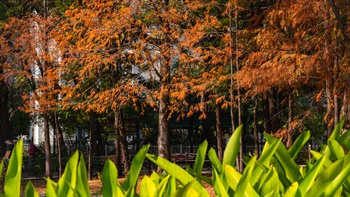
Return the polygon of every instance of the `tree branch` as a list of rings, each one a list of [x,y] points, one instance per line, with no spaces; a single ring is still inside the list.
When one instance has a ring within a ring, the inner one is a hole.
[[[348,42],[350,41],[349,38],[346,33],[345,26],[342,20],[341,19],[339,12],[339,11],[336,6],[334,2],[334,0],[328,0],[329,3],[333,11],[333,12],[335,15],[338,22],[338,24],[342,33],[344,37],[344,40]]]

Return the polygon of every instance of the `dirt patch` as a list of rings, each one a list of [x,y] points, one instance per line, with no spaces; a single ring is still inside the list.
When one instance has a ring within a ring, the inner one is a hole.
[[[93,195],[91,196],[98,196],[102,187],[102,183],[99,179],[95,179],[93,180],[89,180],[88,182],[91,194]],[[36,190],[39,194],[40,195],[45,195],[46,191],[46,180],[42,179],[33,179],[35,180],[30,180],[36,189]],[[203,184],[210,195],[211,196],[215,196],[214,190],[213,189],[209,184],[205,183],[203,183]],[[22,191],[24,191],[25,187],[29,180],[23,180],[22,183]],[[139,188],[140,182],[142,179],[139,179],[139,183],[138,185],[137,192],[139,192]],[[121,184],[124,180],[124,178],[120,178],[122,179],[118,179]],[[56,181],[57,183],[57,180],[53,180]]]

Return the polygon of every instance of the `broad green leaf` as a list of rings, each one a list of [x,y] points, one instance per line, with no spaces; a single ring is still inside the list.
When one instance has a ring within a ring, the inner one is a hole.
[[[276,188],[280,187],[279,186],[280,181],[278,177],[278,173],[276,172],[275,168],[271,168],[267,174],[261,179],[260,180],[262,186],[259,189],[260,192],[259,192],[261,196],[268,196],[269,194],[273,195],[275,191],[276,193]],[[254,174],[253,176],[255,176]]]
[[[152,196],[156,197],[157,196],[157,192],[155,191],[157,191],[156,186],[152,180],[148,176],[144,176],[144,177],[141,182],[140,191],[140,197],[154,197]],[[160,193],[159,195],[161,195]]]
[[[350,140],[348,139],[344,139],[342,143],[343,147],[344,145],[349,151],[350,149]],[[348,133],[350,133],[349,131]]]
[[[224,152],[222,166],[228,165],[235,166],[236,159],[239,151],[240,145],[240,138],[242,131],[242,125],[240,125],[234,132],[231,136],[227,145]]]
[[[214,168],[213,170],[213,187],[216,194],[216,196],[224,196],[222,197],[227,196],[227,197],[229,196],[226,189],[225,188],[221,180],[220,181],[220,177]]]
[[[190,189],[192,186],[193,182],[190,182],[188,183],[182,187],[177,190],[176,193],[175,193],[172,195],[170,196],[175,197],[184,197],[189,196],[188,193]],[[198,192],[197,195],[195,193],[194,196],[199,196]]]
[[[298,182],[294,182],[287,190],[283,196],[289,197],[293,197],[296,196],[296,195],[298,191]],[[299,194],[298,196],[300,196]]]
[[[21,138],[15,145],[13,151],[12,151],[8,166],[6,173],[5,181],[4,186],[4,194],[7,196],[20,196],[21,186],[22,163],[23,147],[23,141]]]
[[[323,154],[320,153],[316,151],[311,150],[310,152],[314,159],[319,160],[323,157]],[[331,165],[332,165],[332,161],[330,160],[326,157],[325,157],[326,159],[324,163],[324,166],[327,167]]]
[[[171,193],[167,193],[171,191],[167,191],[167,188],[169,180],[171,176],[169,175],[163,179],[159,184],[157,188],[157,192],[159,196],[170,196]]]
[[[31,181],[29,181],[26,186],[25,189],[24,196],[33,197],[39,197],[39,195]]]
[[[249,162],[244,170],[241,178],[237,186],[235,196],[246,196],[247,194],[247,192],[253,192],[250,190],[256,191],[252,188],[249,188],[248,190],[248,185],[250,181],[255,165],[256,160],[256,156],[254,156]]]
[[[299,167],[295,162],[294,160],[290,155],[288,151],[285,146],[281,143],[280,142],[279,146],[276,151],[276,157],[279,161],[282,166],[284,171],[285,171],[287,179],[292,183],[298,180],[301,175],[299,171]],[[274,141],[279,140],[274,137],[268,134],[266,134],[265,137],[268,142],[272,144]]]
[[[304,179],[302,179],[299,185],[299,190],[302,196],[304,196],[308,190],[312,187],[315,181],[315,180],[319,174],[320,170],[321,170],[323,165],[326,160],[326,158],[325,156],[316,162],[316,163],[308,172]]]
[[[130,170],[127,175],[125,181],[122,185],[123,189],[127,191],[128,190],[130,189],[135,190],[140,172],[142,168],[146,154],[147,153],[150,146],[150,144],[149,144],[142,147],[135,156],[133,160],[131,165]]]
[[[326,168],[321,172],[318,175],[314,183],[311,188],[307,191],[306,196],[314,195],[319,196],[324,192],[328,184],[333,181],[336,177],[336,176],[340,174],[343,169],[342,167],[343,165],[343,160],[337,160]],[[324,155],[323,158],[325,158],[327,159]]]
[[[216,151],[212,148],[211,147],[208,153],[208,157],[211,163],[211,164],[216,170],[219,174],[222,174],[222,165],[218,157],[217,156]]]
[[[331,152],[332,152],[336,159],[340,159],[344,158],[345,154],[341,145],[334,139],[330,138],[329,140],[328,138],[328,144]]]
[[[160,175],[153,171],[151,175],[150,174],[150,178],[157,187],[158,185],[159,184],[161,180]]]
[[[84,196],[86,197],[91,196],[90,190],[89,188],[87,172],[85,163],[84,158],[82,154],[80,154],[80,157],[79,162],[77,168],[76,190],[79,196]]]
[[[57,183],[53,181],[49,178],[47,178],[46,181],[46,196],[51,197],[56,197],[57,195],[56,193]]]
[[[104,166],[102,176],[101,175],[102,183],[102,190],[101,188],[102,196],[108,197],[111,196],[116,197],[120,196],[124,196],[124,194],[117,193],[117,185],[119,184],[117,180],[118,174],[117,169],[114,163],[108,158]]]
[[[146,154],[147,158],[154,163],[160,167],[164,170],[169,174],[175,177],[182,185],[186,185],[191,182],[193,182],[193,189],[194,189],[201,195],[205,196],[209,196],[209,195],[203,186],[193,177],[186,171],[184,169],[177,165],[165,159],[151,154]]]
[[[230,188],[232,188],[233,191],[236,191],[237,187],[238,184],[240,180],[242,175],[234,169],[235,168],[229,165],[226,165],[224,169],[225,176],[227,180],[227,182]]]
[[[265,144],[263,151],[261,155],[256,163],[256,167],[254,168],[253,175],[255,175],[251,177],[250,183],[254,186],[257,182],[261,176],[262,173],[267,172],[268,172],[269,168],[268,170],[269,165],[270,167],[271,159],[275,153],[278,147],[281,142],[281,140],[276,140],[270,145],[267,141]]]
[[[325,192],[325,196],[334,196],[337,191],[341,186],[345,180],[349,177],[350,173],[350,166],[347,166],[347,167],[343,169],[339,175],[328,184],[326,186]]]
[[[207,148],[208,148],[208,144],[206,140],[200,144],[200,145],[198,149],[197,154],[195,159],[194,170],[197,175],[201,175],[202,171],[206,156]]]
[[[310,136],[310,131],[305,131],[307,132],[304,132],[300,135],[298,137],[288,151],[290,155],[294,160],[295,158],[303,147],[304,147],[305,143],[309,140]]]
[[[337,140],[339,144],[344,145],[343,143],[348,139],[349,139],[350,135],[350,130],[348,130],[342,134],[338,139],[339,140]]]
[[[328,138],[338,140],[341,134],[342,130],[345,120],[345,118],[342,118],[340,122],[337,124],[332,133],[330,137]]]
[[[280,140],[275,140],[271,143],[267,142],[265,144],[262,152],[258,160],[260,163],[267,167],[269,167],[271,159],[275,153],[281,142],[281,138]]]
[[[77,167],[79,159],[79,151],[76,151],[70,158],[66,165],[64,172],[61,178],[59,179],[57,189],[58,190],[57,193],[58,196],[74,196],[76,184],[77,174]]]

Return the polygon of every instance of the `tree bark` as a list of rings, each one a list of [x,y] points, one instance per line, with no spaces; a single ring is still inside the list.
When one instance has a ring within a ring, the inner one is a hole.
[[[120,149],[122,153],[123,162],[124,170],[124,175],[127,175],[128,171],[129,173],[130,165],[130,159],[129,155],[128,146],[126,139],[125,131],[123,127],[122,117],[122,113],[119,109],[119,111],[115,113],[115,128],[117,132],[120,144]]]
[[[254,113],[253,111],[254,115],[254,152],[257,157],[259,157],[259,144],[258,127],[258,116],[257,118],[258,114],[258,98],[256,95],[254,98]]]
[[[266,93],[263,97],[263,110],[264,122],[264,126],[265,132],[269,133],[270,135],[272,132],[272,125],[270,115],[270,108],[268,100],[269,100],[269,95],[267,94]]]
[[[293,99],[292,90],[289,90],[288,93],[288,122],[287,135],[287,139],[286,146],[287,148],[291,147],[292,143],[292,137],[293,129],[292,125],[293,121],[293,113],[294,115],[293,108]]]
[[[8,97],[9,93],[6,85],[4,82],[0,82],[0,142],[4,142],[7,137],[10,136],[10,126],[8,108]],[[0,153],[2,157],[5,153],[5,144],[3,143],[1,143],[0,148]]]
[[[92,177],[92,159],[93,155],[96,155],[97,150],[96,139],[97,141],[96,136],[97,131],[96,124],[96,117],[97,119],[95,112],[91,111],[89,113],[89,118],[90,118],[89,122],[90,122],[89,140],[90,142],[89,146],[88,161],[88,177],[91,181]]]
[[[327,137],[330,137],[333,130],[332,117],[332,101],[331,84],[331,80],[332,79],[328,78],[326,80],[326,92],[327,110],[326,114],[327,132]]]
[[[158,128],[159,126],[158,140],[157,145],[158,143],[158,156],[170,160],[170,153],[169,132],[169,122],[167,118],[168,116],[168,91],[165,84],[163,82],[161,85],[161,95],[159,101],[159,117]],[[159,167],[156,172],[160,172],[162,171]]]
[[[52,173],[51,156],[51,146],[50,141],[49,124],[49,118],[47,114],[44,114],[44,119],[43,117],[44,122],[44,126],[45,144],[45,157],[46,155],[45,164],[45,174],[47,178],[51,178],[52,180]]]
[[[57,115],[56,110],[54,115],[55,125],[55,130],[57,139],[58,155],[58,162],[59,166],[58,173],[58,177],[59,179],[62,175],[62,148],[61,141],[63,141],[61,134],[59,131],[59,128]]]
[[[223,140],[222,131],[221,122],[221,118],[220,114],[221,110],[220,111],[221,107],[220,104],[216,104],[215,112],[216,114],[216,133],[217,143],[217,147],[218,157],[221,162],[223,158],[223,149],[222,138]]]

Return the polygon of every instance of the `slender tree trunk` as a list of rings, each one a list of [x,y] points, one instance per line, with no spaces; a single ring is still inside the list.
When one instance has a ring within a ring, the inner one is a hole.
[[[52,173],[51,156],[51,146],[50,141],[49,124],[49,118],[47,114],[44,114],[44,119],[43,117],[44,122],[44,126],[45,144],[45,157],[46,155],[45,164],[46,168],[45,169],[45,174],[47,178],[51,178],[52,180]]]
[[[326,115],[327,117],[326,119],[327,123],[327,137],[331,137],[330,136],[333,130],[332,117],[332,101],[331,84],[331,79],[327,78],[329,79],[326,79],[326,91],[327,109]]]
[[[220,115],[221,110],[221,106],[220,104],[216,104],[215,112],[216,114],[216,130],[217,146],[218,157],[221,162],[223,158],[223,148],[222,141],[223,137],[222,135],[221,118],[221,113]]]
[[[96,141],[96,135],[97,131],[96,126],[96,117],[97,119],[95,112],[91,111],[89,113],[89,119],[90,117],[89,123],[90,121],[89,139],[90,143],[89,145],[88,162],[88,176],[91,181],[92,177],[92,160],[93,155],[95,155],[97,151],[96,148],[97,148]]]
[[[5,83],[4,82],[0,82],[0,142],[4,142],[7,136],[8,137],[10,134],[10,126],[8,108],[8,97],[9,93]],[[5,145],[4,143],[0,143],[0,153],[2,157],[5,153]]]
[[[338,64],[338,57],[336,57],[334,61],[334,82],[333,93],[334,99],[333,97],[334,107],[334,125],[337,125],[339,122],[339,115],[340,117],[339,110],[339,104],[338,102],[339,100],[337,92],[338,86],[339,67]]]
[[[287,148],[291,147],[292,143],[292,135],[293,129],[292,125],[293,121],[293,99],[292,90],[289,90],[288,95],[288,120],[287,137],[287,141],[286,146]]]
[[[258,98],[256,95],[254,98],[254,111],[253,109],[254,117],[254,152],[257,157],[259,157],[259,144],[258,127],[258,116],[257,118],[258,114]]]
[[[263,100],[262,98],[263,104],[263,110],[264,122],[264,126],[265,132],[269,133],[270,135],[272,132],[272,126],[270,114],[270,109],[268,99],[269,101],[269,95],[266,93],[267,94],[263,95]]]
[[[121,159],[120,143],[120,138],[117,130],[115,128],[116,137],[115,141],[116,155],[116,165],[119,175],[121,174],[122,170],[121,162],[122,158]]]
[[[118,133],[118,136],[120,144],[120,149],[122,153],[123,162],[124,170],[124,175],[125,175],[129,172],[130,166],[130,160],[129,156],[128,145],[126,139],[125,131],[123,127],[122,117],[122,113],[123,112],[119,111],[115,113],[115,127]]]
[[[167,110],[168,104],[168,91],[165,83],[161,83],[161,94],[159,101],[159,124],[158,143],[157,141],[158,147],[158,156],[170,160],[171,155],[170,154],[169,130],[169,122],[167,118],[168,116],[168,108]],[[157,172],[161,172],[162,171],[159,167],[157,171]]]
[[[58,172],[58,177],[60,178],[62,175],[62,155],[61,157],[62,152],[61,143],[59,143],[63,140],[61,139],[62,137],[59,131],[59,129],[58,120],[56,110],[54,115],[55,125],[55,129],[57,140],[58,156],[58,165],[59,163]]]

